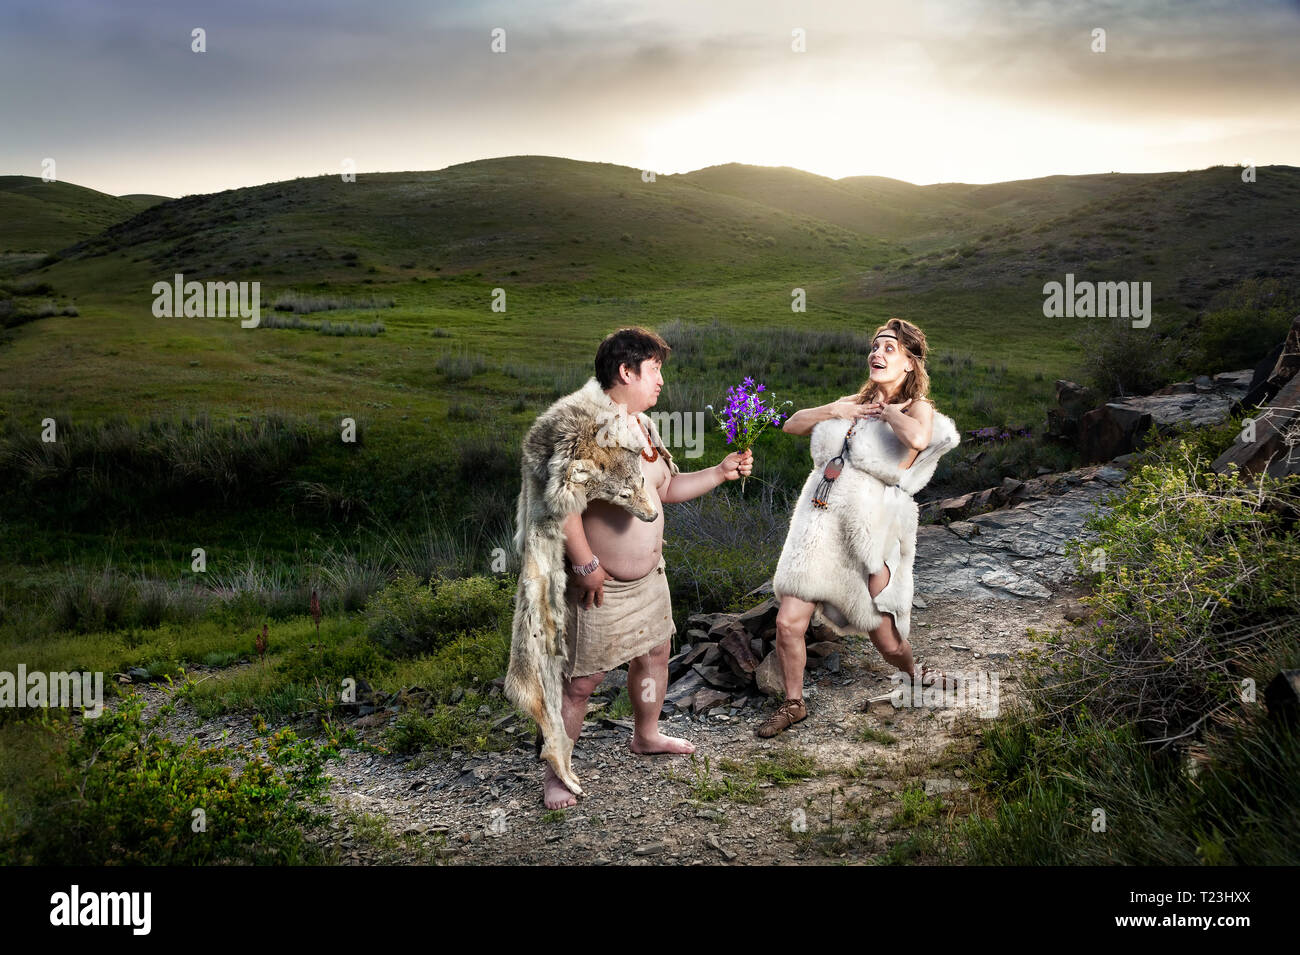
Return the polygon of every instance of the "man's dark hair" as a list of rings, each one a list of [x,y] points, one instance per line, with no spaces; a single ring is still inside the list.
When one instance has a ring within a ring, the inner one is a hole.
[[[607,390],[619,383],[619,370],[621,365],[627,364],[634,374],[639,374],[642,361],[652,358],[658,359],[662,365],[667,359],[672,348],[656,333],[639,326],[620,329],[608,335],[599,345],[595,358],[595,374],[602,389]]]

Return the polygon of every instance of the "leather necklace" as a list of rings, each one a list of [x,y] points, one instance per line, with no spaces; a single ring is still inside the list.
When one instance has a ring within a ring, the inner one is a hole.
[[[856,420],[847,431],[841,453],[826,463],[823,475],[813,494],[812,505],[818,508],[825,509],[827,505],[827,497],[833,483],[841,474],[845,456],[849,449],[849,439],[856,427]]]

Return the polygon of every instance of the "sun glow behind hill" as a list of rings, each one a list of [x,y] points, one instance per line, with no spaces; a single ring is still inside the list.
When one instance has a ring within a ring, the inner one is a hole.
[[[1059,174],[1076,175],[1108,171],[1165,171],[1147,157],[1154,140],[1173,145],[1186,140],[1206,142],[1234,131],[1214,122],[1199,122],[1194,129],[1172,118],[1164,130],[1107,120],[1085,120],[1067,114],[1045,115],[1009,103],[981,102],[931,89],[904,93],[889,90],[827,89],[811,84],[781,90],[745,92],[689,109],[658,124],[646,138],[649,167],[657,172],[678,173],[731,162],[741,155],[749,165],[792,167],[836,179],[869,173],[916,183],[989,183]]]

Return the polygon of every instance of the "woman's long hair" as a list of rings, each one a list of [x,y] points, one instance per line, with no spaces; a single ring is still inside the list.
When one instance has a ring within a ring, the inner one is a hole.
[[[914,366],[911,372],[905,374],[904,379],[892,401],[897,404],[910,399],[926,398],[930,385],[930,381],[925,363],[928,352],[926,337],[920,328],[909,322],[898,318],[891,318],[873,333],[873,339],[882,332],[891,331],[897,336],[899,346],[904,349]],[[879,385],[868,376],[860,388],[856,398],[857,403],[865,404],[875,400]]]

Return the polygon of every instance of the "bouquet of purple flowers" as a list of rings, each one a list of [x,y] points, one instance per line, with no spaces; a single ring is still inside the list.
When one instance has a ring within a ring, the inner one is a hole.
[[[788,400],[779,406],[765,404],[764,399],[772,399],[771,393],[764,395],[766,385],[756,384],[751,377],[745,377],[740,385],[728,389],[726,404],[720,414],[711,405],[705,406],[718,421],[720,429],[727,435],[727,443],[735,445],[737,451],[743,452],[752,448],[760,434],[770,425],[779,425],[785,416],[777,410],[794,403]],[[743,495],[746,478],[741,477],[741,491]]]

